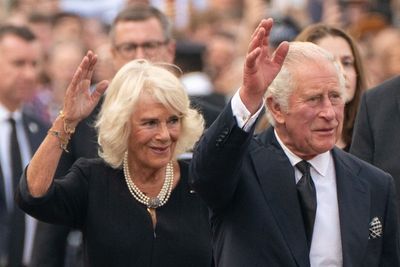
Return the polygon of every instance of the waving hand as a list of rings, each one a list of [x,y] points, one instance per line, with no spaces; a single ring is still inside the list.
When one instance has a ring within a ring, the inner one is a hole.
[[[94,67],[97,61],[97,56],[90,51],[88,52],[81,62],[73,77],[71,82],[67,89],[65,94],[63,111],[65,118],[72,126],[76,126],[80,121],[88,116],[93,110],[108,86],[108,81],[101,81],[96,87],[92,93],[90,89],[91,79],[93,75]]]
[[[288,52],[289,46],[288,42],[282,42],[272,55],[270,55],[268,50],[269,36],[273,23],[273,19],[263,19],[260,23],[253,34],[250,42],[245,62],[243,73],[243,82],[240,91],[240,96],[247,109],[252,113],[256,112],[262,103],[262,99],[268,87],[277,75],[281,68]]]

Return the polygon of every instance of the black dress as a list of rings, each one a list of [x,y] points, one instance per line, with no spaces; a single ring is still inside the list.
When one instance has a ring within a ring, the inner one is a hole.
[[[25,174],[21,180],[15,200],[24,211],[39,219],[50,223],[63,224],[82,230],[84,239],[85,259],[85,266],[133,266],[138,267],[157,266],[208,267],[212,265],[211,238],[207,208],[197,194],[190,190],[188,183],[188,163],[179,161],[181,177],[179,182],[165,205],[157,209],[157,223],[154,230],[151,218],[144,205],[140,203],[130,194],[123,175],[123,171],[114,169],[105,164],[102,159],[80,159],[73,166],[68,174],[62,179],[56,179],[46,195],[40,198],[34,198],[28,193]]]

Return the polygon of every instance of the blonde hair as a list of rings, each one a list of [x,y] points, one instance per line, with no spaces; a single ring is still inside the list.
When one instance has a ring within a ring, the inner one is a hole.
[[[176,76],[168,69],[174,66],[170,64],[163,64],[151,63],[147,60],[139,59],[130,62],[123,66],[117,73],[107,89],[106,96],[96,123],[96,127],[98,132],[99,154],[108,164],[114,168],[121,168],[124,156],[128,148],[128,140],[131,130],[130,120],[136,105],[144,92],[151,95],[168,109],[178,112],[181,117],[182,128],[180,137],[177,142],[175,156],[191,149],[202,133],[204,128],[204,119],[198,112],[190,107],[190,102],[182,84]]]

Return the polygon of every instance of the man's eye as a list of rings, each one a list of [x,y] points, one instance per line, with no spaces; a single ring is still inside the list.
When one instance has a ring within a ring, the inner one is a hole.
[[[319,96],[314,96],[307,99],[309,100],[307,101],[312,102],[317,102],[322,98]]]
[[[21,67],[25,65],[27,63],[25,61],[21,60],[16,60],[18,61],[15,61],[14,60],[13,65],[17,67]]]
[[[121,49],[125,51],[133,51],[137,49],[137,45],[135,44],[127,44],[121,47]]]
[[[158,45],[156,42],[147,42],[149,43],[144,43],[143,46],[143,48],[148,49],[155,49],[159,46]]]
[[[331,96],[330,94],[330,99],[332,103],[337,103],[342,100],[342,96],[339,94],[332,94]]]

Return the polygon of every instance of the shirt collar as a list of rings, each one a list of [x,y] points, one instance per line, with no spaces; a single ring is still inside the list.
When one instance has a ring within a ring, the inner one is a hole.
[[[326,176],[328,171],[329,163],[332,156],[330,151],[326,151],[325,153],[319,154],[313,158],[309,160],[308,161],[315,170],[322,176]],[[276,131],[276,129],[274,129],[274,133],[276,138],[278,142],[281,146],[289,160],[292,166],[294,166],[298,163],[303,160],[295,154],[288,148],[287,148],[279,137]]]
[[[22,118],[22,111],[23,110],[19,109],[13,112],[11,112],[4,106],[0,103],[0,121],[2,122],[7,120],[10,118],[10,114],[14,119],[16,121],[20,121]]]

